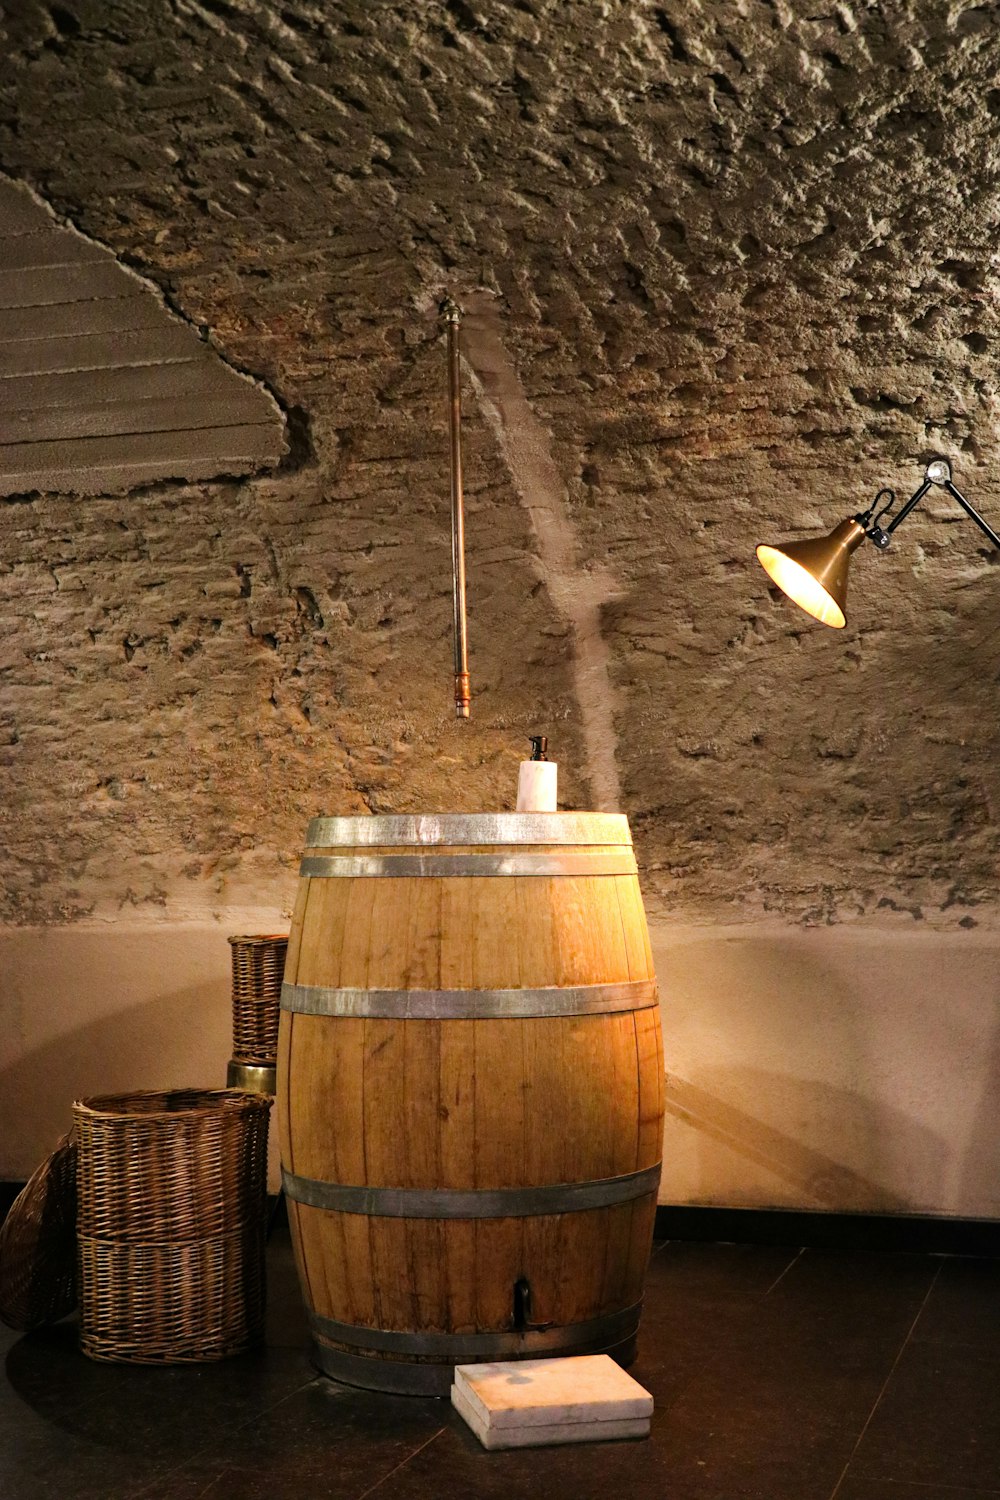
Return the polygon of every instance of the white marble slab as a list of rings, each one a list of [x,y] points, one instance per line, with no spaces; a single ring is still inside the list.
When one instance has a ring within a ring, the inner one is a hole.
[[[455,1387],[485,1428],[492,1430],[643,1419],[648,1423],[654,1406],[651,1395],[606,1354],[459,1366],[455,1372]]]
[[[451,1389],[452,1404],[485,1448],[495,1450],[547,1445],[648,1437],[650,1429],[650,1417],[585,1421],[565,1421],[514,1426],[491,1427],[485,1422],[459,1389],[454,1384]]]

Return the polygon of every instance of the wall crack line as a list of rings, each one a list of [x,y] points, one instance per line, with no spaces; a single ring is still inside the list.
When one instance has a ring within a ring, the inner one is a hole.
[[[482,291],[463,297],[462,352],[485,417],[494,433],[519,498],[528,513],[536,536],[541,576],[554,605],[569,628],[572,642],[574,691],[579,706],[588,778],[594,810],[617,810],[621,800],[614,717],[616,698],[610,667],[610,651],[601,630],[601,611],[605,604],[621,597],[622,590],[609,570],[598,566],[579,567],[579,538],[569,512],[566,488],[552,455],[551,436],[529,404],[518,373],[504,345],[499,312],[491,295]]]

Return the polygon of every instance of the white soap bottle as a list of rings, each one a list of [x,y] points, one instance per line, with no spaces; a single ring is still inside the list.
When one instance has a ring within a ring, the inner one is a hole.
[[[520,762],[516,810],[520,812],[555,812],[557,808],[557,764],[548,760],[546,755],[547,737],[539,735],[530,737],[532,746],[532,758]]]

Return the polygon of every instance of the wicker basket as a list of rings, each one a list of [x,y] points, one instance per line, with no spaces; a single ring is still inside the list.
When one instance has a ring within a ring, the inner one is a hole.
[[[260,1066],[273,1066],[276,1061],[281,989],[288,941],[288,935],[230,936],[232,955],[233,1054],[235,1061]]]
[[[35,1172],[12,1204],[0,1230],[0,1319],[10,1327],[25,1331],[56,1321],[76,1307],[76,1146],[71,1133],[60,1141],[48,1159]]]
[[[84,1352],[95,1360],[152,1364],[206,1362],[244,1352],[262,1336],[265,1294],[263,1224],[251,1229],[174,1243],[127,1243],[79,1237],[81,1341]]]
[[[264,1304],[263,1250],[266,1225],[266,1166],[269,1099],[237,1091],[180,1090],[103,1096],[76,1103],[79,1279],[82,1348],[95,1359],[151,1363],[213,1360],[243,1351],[262,1336]]]

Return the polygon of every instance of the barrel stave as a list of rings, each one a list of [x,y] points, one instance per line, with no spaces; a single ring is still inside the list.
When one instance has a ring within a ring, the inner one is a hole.
[[[665,1099],[665,1082],[660,1018],[658,1008],[635,1012],[639,1090],[638,1126],[639,1130],[638,1156],[640,1165],[659,1160],[662,1152],[663,1126]]]
[[[296,1205],[312,1308],[319,1314],[348,1324],[402,1331],[472,1332],[509,1330],[512,1326],[514,1282],[525,1276],[533,1288],[532,1322],[557,1326],[577,1324],[640,1302],[656,1195],[644,1198],[609,1209],[515,1219],[463,1221],[376,1219]]]
[[[285,981],[333,987],[384,988],[508,988],[614,982],[654,975],[634,877],[487,877],[482,879],[346,880],[314,878],[306,881],[304,936],[292,931]]]
[[[410,1188],[482,1189],[593,1181],[652,1166],[659,1159],[656,1033],[644,1011],[522,1020],[410,1021],[294,1016],[287,1065],[311,1107],[285,1127],[285,1165],[297,1175],[319,1181]]]

